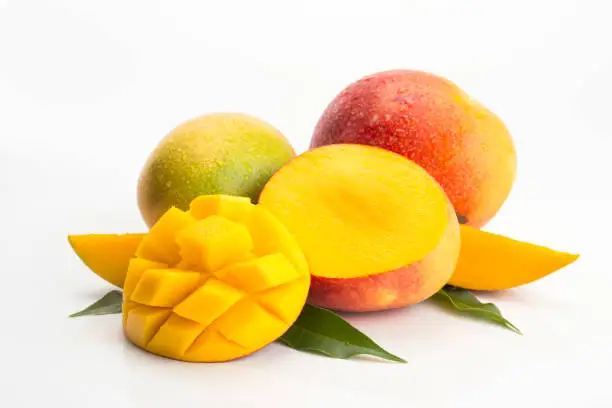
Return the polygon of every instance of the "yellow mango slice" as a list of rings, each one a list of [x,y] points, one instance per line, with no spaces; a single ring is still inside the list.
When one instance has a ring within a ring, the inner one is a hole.
[[[461,225],[461,248],[457,267],[448,284],[472,290],[501,290],[508,289],[532,282],[548,275],[575,261],[579,255],[556,251],[545,247],[515,240],[507,237],[479,230],[465,225]]]
[[[75,252],[84,263],[96,274],[108,282],[118,287],[123,287],[126,270],[131,259],[134,255],[141,241],[145,234],[88,234],[86,235],[72,235],[68,236],[69,242]]]
[[[142,240],[135,258],[129,263],[124,287],[127,297],[123,303],[124,332],[133,343],[146,350],[167,357],[187,361],[208,362],[227,361],[248,355],[272,342],[282,335],[297,318],[306,300],[310,284],[308,264],[292,236],[269,212],[241,199],[222,196],[216,196],[209,198],[197,198],[188,214],[174,208],[168,211]]]
[[[188,226],[196,221],[191,215],[177,208],[173,207],[167,211],[151,229],[147,235],[143,238],[141,243],[136,252],[136,256],[154,261],[162,262],[170,265],[174,265],[180,261],[179,248],[175,240],[176,232]]]
[[[252,240],[248,230],[244,225],[234,222],[220,216],[212,215],[181,230],[176,235],[176,241],[180,248],[180,254],[183,260],[189,264],[198,265],[204,272],[213,272],[232,262],[244,259],[245,254],[249,252],[253,246]]]
[[[195,290],[200,280],[200,274],[196,272],[191,272],[174,269],[150,269],[143,272],[141,277],[133,292],[130,296],[130,300],[145,305],[157,307],[173,307],[178,304],[189,294]]]
[[[189,212],[195,219],[203,219],[213,215],[217,215],[232,221],[243,222],[248,218],[251,210],[255,207],[251,202],[250,198],[246,197],[219,195],[205,195],[195,198],[190,204],[190,208]]]

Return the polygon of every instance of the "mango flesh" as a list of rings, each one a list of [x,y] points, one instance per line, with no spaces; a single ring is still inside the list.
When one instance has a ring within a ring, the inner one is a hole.
[[[279,219],[293,235],[307,258],[312,276],[310,302],[320,306],[342,311],[364,311],[394,308],[422,301],[437,292],[449,279],[455,267],[460,246],[458,224],[453,209],[444,192],[435,180],[421,167],[399,155],[379,148],[350,144],[325,146],[302,154],[280,169],[270,180],[262,192],[259,202]]]
[[[282,134],[270,125],[256,118],[241,114],[221,113],[201,116],[180,125],[167,135],[150,155],[141,173],[138,185],[138,202],[141,213],[146,223],[150,227],[172,206],[182,210],[187,210],[191,201],[201,195],[211,195],[218,194],[249,197],[252,201],[256,201],[263,186],[274,172],[294,156],[293,148]]]
[[[126,336],[136,345],[152,353],[179,360],[201,362],[219,362],[239,358],[260,349],[280,337],[296,320],[306,301],[310,283],[309,269],[303,254],[290,234],[266,209],[242,197],[216,195],[199,197],[192,202],[188,212],[173,207],[167,211],[143,238],[134,258],[129,262],[124,288],[123,323]]]
[[[332,144],[353,143],[380,147],[394,152],[414,161],[430,173],[441,185],[452,203],[461,222],[476,227],[482,227],[496,214],[509,194],[514,181],[516,170],[516,153],[510,133],[502,121],[488,109],[471,98],[453,83],[439,76],[419,71],[398,70],[378,73],[364,78],[348,86],[329,105],[318,122],[311,141],[311,148]]]
[[[462,247],[456,269],[449,282],[452,285],[473,290],[505,290],[526,284],[542,278],[572,263],[578,259],[579,255],[556,251],[546,247],[516,240],[503,236],[479,230],[462,224],[461,229]]]

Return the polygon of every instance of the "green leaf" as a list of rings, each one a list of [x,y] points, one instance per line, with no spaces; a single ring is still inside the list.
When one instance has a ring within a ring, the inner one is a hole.
[[[357,355],[370,355],[397,362],[406,363],[403,359],[384,350],[368,337],[332,311],[306,304],[301,314],[293,325],[278,341],[297,350],[306,351],[324,355],[328,357],[345,359]]]
[[[116,314],[121,313],[122,309],[122,292],[118,290],[114,290],[109,292],[97,301],[86,308],[76,313],[70,315],[69,317],[75,317],[89,315],[97,315]]]
[[[492,303],[482,303],[470,292],[464,289],[447,285],[432,297],[433,300],[439,303],[455,310],[461,314],[472,316],[499,325],[503,326],[519,334],[522,334],[519,329],[503,317],[499,309]]]

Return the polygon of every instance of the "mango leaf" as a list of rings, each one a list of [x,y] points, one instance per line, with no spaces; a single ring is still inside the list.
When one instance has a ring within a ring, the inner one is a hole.
[[[117,314],[122,312],[122,292],[118,290],[112,290],[97,301],[84,309],[69,316],[70,317],[75,317],[89,315],[96,315]]]
[[[324,355],[328,357],[344,359],[358,355],[370,355],[397,362],[405,363],[405,360],[386,351],[364,334],[332,311],[306,304],[297,320],[278,341],[296,350],[306,351]]]
[[[491,323],[503,326],[519,334],[522,334],[519,329],[503,317],[499,309],[492,303],[482,303],[470,292],[464,289],[447,285],[432,297],[433,301],[452,309],[461,314],[470,316],[491,322]]]

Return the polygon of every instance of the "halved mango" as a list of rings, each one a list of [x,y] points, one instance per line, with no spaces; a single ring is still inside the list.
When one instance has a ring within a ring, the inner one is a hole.
[[[396,308],[423,301],[434,294],[445,285],[454,270],[460,246],[457,217],[443,189],[425,170],[410,160],[389,151],[373,147],[353,144],[342,145],[338,144],[313,149],[300,155],[277,171],[268,182],[260,196],[260,206],[278,219],[295,238],[306,257],[312,274],[310,302],[323,307],[345,311],[366,311]],[[255,245],[255,254],[260,249]],[[255,222],[253,213],[251,223]]]
[[[151,230],[151,236],[145,236],[127,272],[124,302],[124,330],[127,337],[137,345],[155,354],[186,361],[225,361],[248,355],[280,337],[297,318],[306,300],[310,282],[308,267],[294,239],[275,218],[264,210],[264,217],[251,224],[252,215],[258,213],[256,205],[224,197],[198,199],[191,208],[197,210],[189,213],[176,209],[169,210]],[[216,214],[215,210],[223,213],[232,219]],[[245,211],[244,217],[239,214],[240,208]],[[259,248],[266,248],[261,252],[254,252]],[[197,269],[190,269],[196,263]]]

